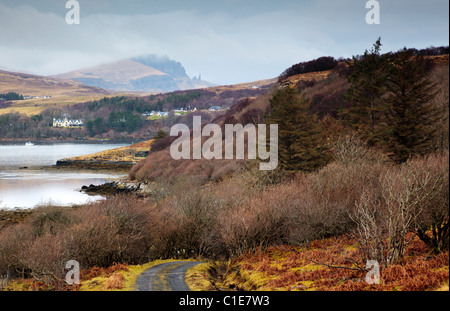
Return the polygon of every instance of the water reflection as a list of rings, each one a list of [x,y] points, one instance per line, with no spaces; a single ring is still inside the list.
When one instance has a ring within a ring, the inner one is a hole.
[[[107,174],[90,174],[68,173],[37,171],[33,172],[19,171],[6,171],[0,172],[0,208],[6,209],[17,208],[32,208],[38,205],[52,204],[56,205],[65,206],[77,204],[82,204],[103,198],[99,196],[90,196],[79,191],[83,185],[88,185],[92,184],[97,185],[104,183],[111,179],[118,176]]]
[[[36,206],[51,203],[55,205],[67,205],[84,204],[90,201],[101,199],[99,196],[95,197],[79,192],[82,186],[91,184],[98,185],[105,183],[112,178],[117,179],[123,175],[91,173],[64,172],[39,168],[55,165],[57,160],[69,157],[84,155],[124,146],[127,144],[84,144],[64,143],[59,144],[24,146],[26,145],[0,145],[0,209],[25,208],[32,208]],[[18,169],[24,167],[31,169],[24,170]]]

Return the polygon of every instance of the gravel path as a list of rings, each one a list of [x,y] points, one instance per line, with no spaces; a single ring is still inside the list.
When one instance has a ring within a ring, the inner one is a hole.
[[[151,268],[142,273],[138,278],[136,284],[136,291],[188,291],[190,290],[185,281],[186,271],[202,262],[184,261],[178,261],[176,262],[171,262],[158,265]]]

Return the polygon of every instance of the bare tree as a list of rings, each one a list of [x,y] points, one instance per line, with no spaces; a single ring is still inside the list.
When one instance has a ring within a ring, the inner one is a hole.
[[[381,193],[377,193],[369,189],[365,190],[356,205],[356,209],[352,216],[357,225],[356,231],[362,253],[370,260],[377,260],[382,266],[386,267],[396,262],[405,255],[406,250],[415,233],[416,226],[421,215],[429,202],[433,202],[436,197],[442,190],[445,185],[445,181],[442,175],[436,174],[431,170],[425,169],[420,169],[410,161],[399,168],[385,173],[380,178],[382,189]],[[414,233],[407,238],[409,232]]]

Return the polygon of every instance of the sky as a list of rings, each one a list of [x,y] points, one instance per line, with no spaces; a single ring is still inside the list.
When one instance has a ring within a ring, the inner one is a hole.
[[[78,0],[80,7],[80,24],[66,24],[66,0],[0,0],[0,69],[25,72],[42,75],[52,75],[142,55],[151,54],[165,55],[183,64],[189,76],[202,75],[202,79],[218,84],[232,84],[272,78],[276,77],[293,64],[314,59],[322,56],[347,57],[363,53],[372,46],[379,36],[383,45],[382,52],[396,51],[404,47],[420,48],[449,45],[449,0],[378,0],[380,7],[380,24],[366,24],[366,0],[137,0]]]

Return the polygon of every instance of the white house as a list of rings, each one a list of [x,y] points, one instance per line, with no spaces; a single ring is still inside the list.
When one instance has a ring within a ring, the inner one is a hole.
[[[158,112],[157,115],[159,117],[168,117],[169,113],[170,112]]]
[[[84,124],[83,120],[77,119],[79,120],[75,120],[69,119],[67,115],[66,116],[65,114],[64,119],[58,119],[54,118],[53,121],[53,127],[63,128],[76,127],[82,127]]]

